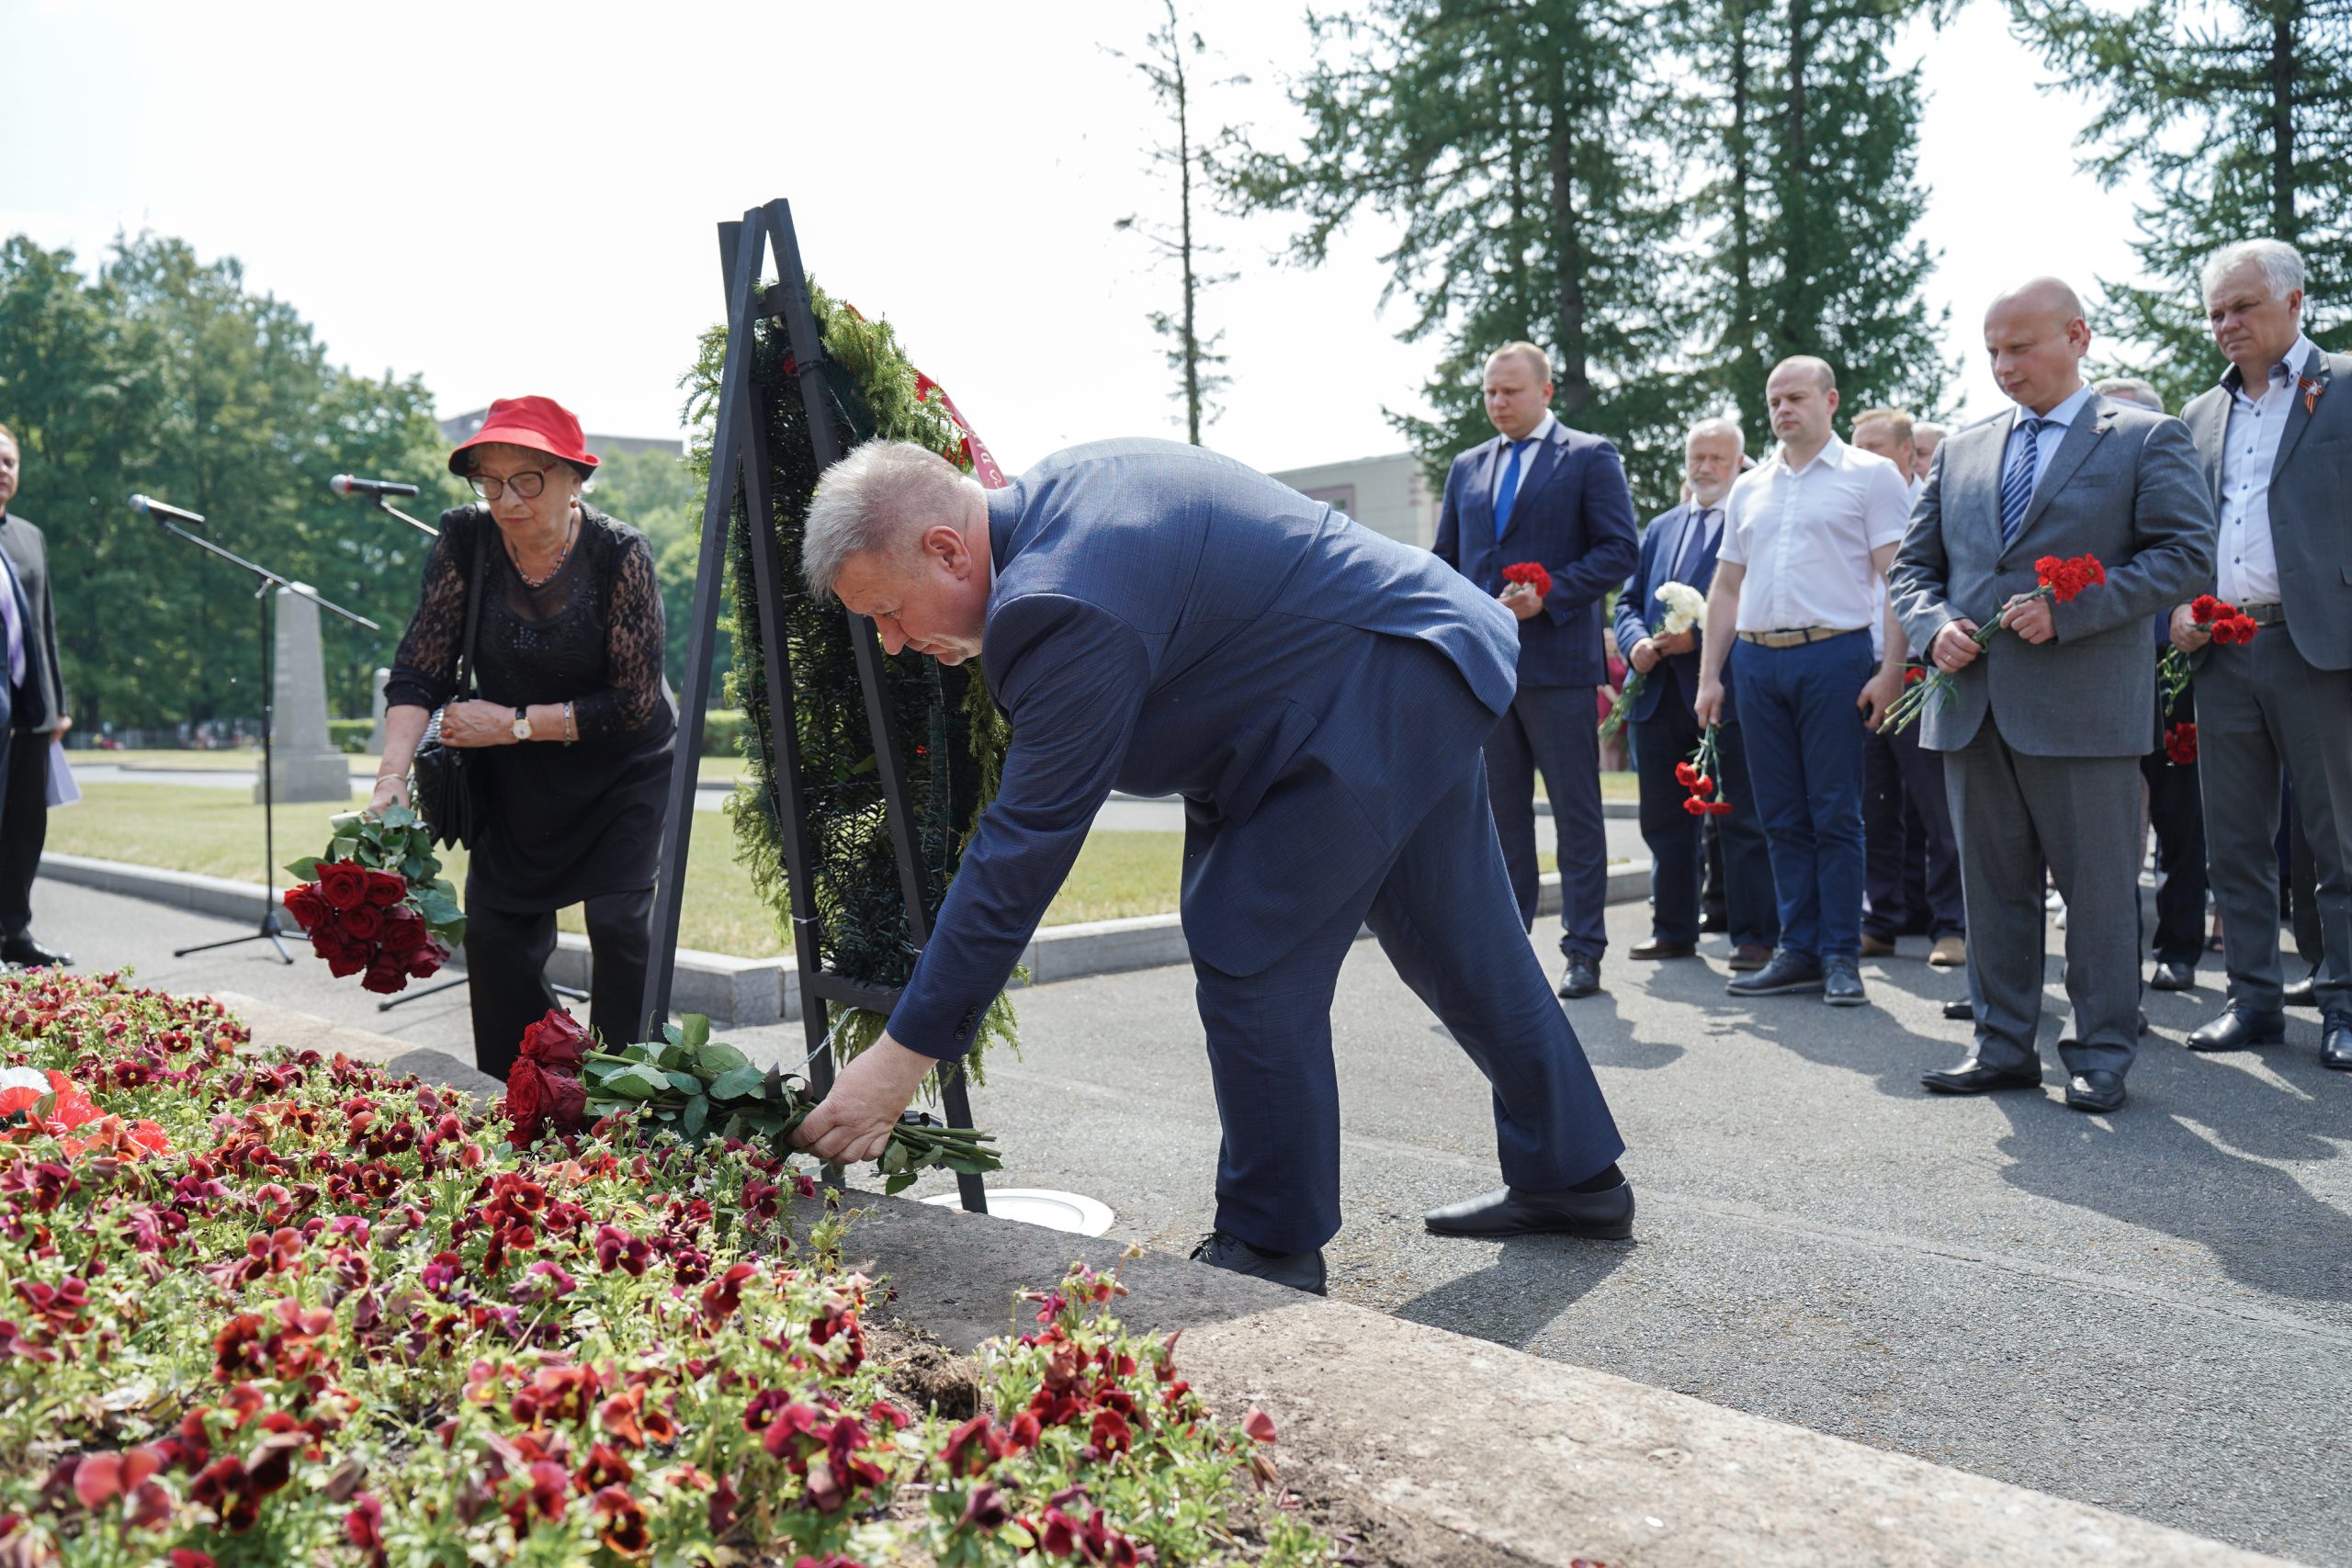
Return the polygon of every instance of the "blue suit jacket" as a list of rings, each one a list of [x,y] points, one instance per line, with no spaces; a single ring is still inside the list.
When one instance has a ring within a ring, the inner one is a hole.
[[[998,795],[987,808],[889,1026],[894,1039],[933,1056],[960,1055],[1035,931],[1111,790],[1184,796],[1189,819],[1182,896],[1185,933],[1195,956],[1231,975],[1257,974],[1379,873],[1512,700],[1518,641],[1511,614],[1427,553],[1388,539],[1239,464],[1187,445],[1125,439],[1084,446],[1050,457],[987,499],[995,575],[983,637],[987,679],[1013,731]]]
[[[1697,519],[1698,510],[1684,502],[1653,519],[1643,532],[1638,566],[1625,584],[1616,605],[1614,628],[1619,652],[1630,663],[1633,649],[1663,615],[1666,608],[1654,598],[1657,587],[1669,581]],[[1649,720],[1670,694],[1688,709],[1694,704],[1700,680],[1702,652],[1694,650],[1662,661],[1645,679],[1630,712],[1634,721]],[[1724,528],[1719,519],[1714,540],[1702,546],[1690,577],[1690,585],[1703,594],[1711,588]],[[1726,660],[1724,722],[1735,722],[1729,665]]]
[[[1634,569],[1638,551],[1631,497],[1618,452],[1610,442],[1555,422],[1550,435],[1527,453],[1507,533],[1497,540],[1493,500],[1509,448],[1500,435],[1456,457],[1447,480],[1434,552],[1491,596],[1501,592],[1503,567],[1528,559],[1542,563],[1554,581],[1543,612],[1520,623],[1519,682],[1531,686],[1600,685],[1607,679],[1600,601]]]

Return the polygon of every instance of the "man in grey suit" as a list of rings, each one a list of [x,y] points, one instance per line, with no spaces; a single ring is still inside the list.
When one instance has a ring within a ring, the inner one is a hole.
[[[2215,522],[2187,429],[2177,421],[2101,397],[2084,385],[2079,366],[2092,337],[2073,289],[2043,277],[2000,296],[1985,314],[1985,343],[1996,381],[2018,407],[1951,435],[1940,446],[1889,579],[1894,605],[1914,648],[1956,679],[1948,701],[1924,716],[1923,744],[1943,753],[1962,868],[1971,991],[1977,1002],[1974,1048],[1960,1066],[1923,1077],[1928,1089],[1952,1095],[2039,1087],[2045,923],[2041,874],[2046,862],[2069,908],[2066,976],[2075,1027],[2061,1042],[2070,1108],[2100,1112],[2120,1109],[2137,1035],[2139,761],[2154,742],[2154,668],[2147,654],[2150,618],[2211,571]],[[2086,555],[2102,562],[2107,579],[2064,605],[2035,595],[2037,558]],[[2006,629],[1980,650],[1972,634],[1994,621]]]
[[[2352,1071],[2352,577],[2343,551],[2352,515],[2346,483],[2352,442],[2352,355],[2325,354],[2302,333],[2304,264],[2293,247],[2274,240],[2227,246],[2207,262],[2202,279],[2212,333],[2231,368],[2183,411],[2220,516],[2215,573],[2190,584],[2235,604],[2261,628],[2248,644],[2214,648],[2185,603],[2172,611],[2172,642],[2197,658],[2196,694],[2211,885],[2222,919],[2230,1002],[2222,1015],[2188,1036],[2190,1049],[2214,1051],[2284,1043],[2276,836],[2283,765],[2315,864],[2323,958],[2314,990],[2323,1017],[2321,1059],[2327,1067]]]

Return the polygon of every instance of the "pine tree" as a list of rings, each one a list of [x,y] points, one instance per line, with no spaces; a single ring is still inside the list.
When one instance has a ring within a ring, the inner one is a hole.
[[[1196,238],[1194,213],[1196,187],[1202,181],[1204,151],[1193,144],[1192,80],[1186,70],[1187,51],[1197,60],[1206,54],[1206,45],[1198,31],[1185,35],[1172,0],[1164,0],[1168,20],[1148,39],[1148,55],[1133,62],[1150,84],[1154,96],[1171,121],[1176,144],[1153,148],[1151,162],[1172,169],[1179,213],[1175,224],[1147,222],[1133,214],[1119,220],[1114,227],[1142,233],[1161,256],[1176,264],[1182,286],[1180,310],[1150,313],[1154,333],[1171,341],[1166,359],[1180,379],[1174,397],[1185,405],[1189,441],[1200,445],[1203,427],[1218,412],[1209,400],[1230,381],[1219,368],[1227,357],[1218,349],[1224,333],[1204,336],[1199,322],[1199,298],[1204,289],[1230,280],[1234,275],[1204,273],[1203,263],[1219,251]]]
[[[1305,148],[1291,155],[1253,145],[1246,131],[1230,131],[1217,167],[1225,187],[1244,209],[1296,212],[1306,221],[1291,246],[1295,260],[1319,265],[1340,230],[1364,211],[1396,220],[1401,228],[1383,302],[1405,294],[1418,309],[1400,336],[1443,344],[1424,393],[1434,419],[1390,412],[1437,479],[1456,452],[1492,434],[1480,399],[1483,361],[1494,346],[1522,337],[1544,346],[1553,360],[1559,417],[1619,443],[1640,495],[1671,500],[1683,423],[1700,391],[1679,360],[1690,318],[1672,246],[1679,223],[1658,117],[1667,96],[1649,69],[1657,46],[1651,12],[1626,0],[1375,0],[1364,14],[1309,18],[1317,57],[1291,95],[1309,121]]]
[[[2297,245],[2310,268],[2306,324],[2317,339],[2344,320],[2352,282],[2352,0],[2148,0],[2130,11],[2112,11],[2076,0],[2011,0],[2017,27],[2071,86],[2098,100],[2098,111],[2080,140],[2093,151],[2085,164],[2110,186],[2132,177],[2145,177],[2155,199],[2139,213],[2141,234],[2133,244],[2149,284],[2106,285],[2129,363],[2156,384],[2174,407],[2211,383],[2222,367],[2205,327],[2199,271],[2213,250],[2247,238],[2278,238]]]
[[[1926,200],[1911,173],[1918,141],[1919,70],[1894,71],[1885,44],[1914,0],[1698,0],[1679,17],[1679,43],[1694,69],[1679,120],[1683,156],[1713,173],[1698,196],[1705,276],[1691,291],[1701,309],[1709,381],[1743,417],[1752,452],[1770,442],[1762,390],[1772,364],[1793,354],[1816,355],[1836,367],[1844,406],[1885,403],[1929,413],[1941,399],[1950,370],[1938,355],[1941,317],[1927,306],[1921,290],[1935,258],[1916,232]]]

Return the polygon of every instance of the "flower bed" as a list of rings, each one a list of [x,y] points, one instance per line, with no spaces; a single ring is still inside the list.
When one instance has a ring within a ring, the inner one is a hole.
[[[785,1161],[741,1143],[687,1147],[628,1121],[518,1155],[503,1118],[420,1081],[336,1056],[240,1054],[247,1032],[216,1005],[130,989],[118,978],[46,975],[0,980],[0,1056],[51,1083],[0,1124],[0,1564],[602,1562],[849,1565],[1328,1561],[1329,1546],[1279,1511],[1248,1505],[1249,1478],[1271,1474],[1261,1416],[1238,1431],[1214,1422],[1175,1371],[1170,1341],[1135,1340],[1106,1312],[1120,1287],[1082,1270],[1035,1300],[1036,1329],[983,1352],[981,1410],[955,1421],[894,1394],[888,1358],[868,1356],[872,1282],[840,1270],[833,1216],[795,1241],[783,1201],[812,1183]]]

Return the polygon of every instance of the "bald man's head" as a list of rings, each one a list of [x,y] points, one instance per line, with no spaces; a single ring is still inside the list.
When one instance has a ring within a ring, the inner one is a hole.
[[[2092,339],[2078,294],[2061,278],[2036,277],[2003,293],[1993,301],[1984,317],[1984,340],[1994,376],[2007,396],[2037,413],[2046,413],[2082,386],[2080,365]]]

